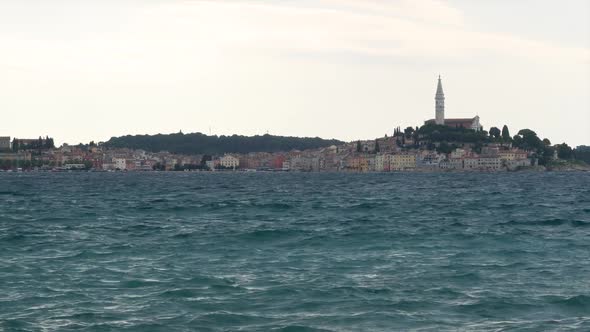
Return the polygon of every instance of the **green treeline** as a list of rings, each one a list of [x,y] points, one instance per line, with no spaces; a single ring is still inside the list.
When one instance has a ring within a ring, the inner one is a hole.
[[[11,145],[13,147],[11,148],[13,152],[17,152],[23,150],[44,150],[51,149],[55,148],[54,139],[47,136],[46,138],[39,137],[37,140],[22,140],[14,138]]]
[[[565,143],[552,145],[550,140],[538,137],[537,133],[529,129],[521,129],[516,135],[511,136],[508,128],[505,124],[502,129],[495,127],[491,127],[489,131],[482,130],[478,131],[465,128],[455,128],[441,125],[431,124],[428,124],[416,129],[409,127],[403,130],[397,128],[394,135],[402,138],[402,143],[411,138],[415,147],[426,145],[429,150],[436,150],[440,153],[449,153],[463,144],[468,143],[472,145],[474,151],[479,153],[486,144],[493,143],[510,144],[514,147],[522,149],[533,153],[534,157],[538,159],[540,165],[544,165],[552,159],[557,151],[558,158],[566,160],[576,159],[588,162],[590,158],[588,150],[573,149]]]
[[[344,143],[336,139],[326,140],[318,137],[312,138],[306,138],[268,135],[246,136],[235,135],[229,136],[210,136],[200,133],[195,133],[185,134],[181,133],[172,134],[144,135],[114,137],[104,143],[104,146],[114,148],[122,148],[139,149],[151,152],[167,151],[172,153],[181,154],[212,154],[262,152],[275,152],[312,149],[342,144]]]

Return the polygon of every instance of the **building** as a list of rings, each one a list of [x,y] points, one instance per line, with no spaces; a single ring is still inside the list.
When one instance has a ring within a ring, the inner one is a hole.
[[[239,167],[240,163],[240,162],[239,158],[237,158],[231,155],[225,155],[219,159],[219,165],[225,168],[235,169]]]
[[[127,168],[127,160],[124,158],[113,158],[113,162],[115,169],[122,170],[126,170]]]
[[[469,157],[463,159],[463,169],[478,169],[479,167],[479,158],[475,157]]]
[[[427,120],[424,124],[431,124],[444,125],[449,127],[458,128],[465,128],[472,129],[477,131],[481,130],[480,117],[476,116],[472,118],[445,118],[445,97],[442,85],[441,77],[439,75],[436,93],[435,96],[435,119]]]
[[[528,155],[526,151],[521,150],[517,149],[508,149],[510,150],[505,150],[499,151],[498,155],[502,160],[509,161],[517,160],[528,159]]]
[[[531,159],[526,158],[528,159],[523,159],[505,160],[504,163],[505,165],[508,170],[513,170],[517,169],[521,167],[528,167],[532,165],[531,160]]]
[[[86,165],[84,164],[65,164],[63,168],[66,170],[82,170],[86,169]]]
[[[439,168],[439,166],[443,159],[443,155],[439,155],[438,153],[430,153],[426,152],[428,153],[423,153],[418,156],[417,165],[417,167],[422,168]]]
[[[434,120],[437,125],[444,125],[445,123],[444,108],[445,108],[444,104],[445,98],[442,86],[441,78],[439,74],[436,94],[435,95],[435,118]]]
[[[391,163],[391,170],[399,171],[415,169],[417,164],[416,161],[416,155],[414,154],[405,153],[401,154],[394,154]]]
[[[8,136],[1,136],[0,139],[0,151],[5,150],[10,150],[11,148],[11,144],[10,137]]]
[[[358,155],[356,156],[351,156],[351,157],[348,161],[348,169],[352,171],[363,172],[368,172],[369,170],[369,159],[362,155]]]
[[[387,155],[379,154],[375,156],[375,170],[376,172],[380,172],[389,171],[389,159]]]
[[[503,164],[501,159],[497,157],[480,157],[478,160],[478,167],[479,169],[488,170],[499,170],[502,168]]]
[[[6,160],[25,161],[30,161],[32,160],[32,156],[30,152],[20,151],[16,153],[0,153],[0,160]]]
[[[215,160],[217,159],[213,160],[207,160],[206,163],[207,168],[209,168],[211,170],[215,170],[216,168],[219,164],[219,160]]]
[[[289,171],[290,169],[290,162],[288,161],[283,161],[282,166],[282,171]]]

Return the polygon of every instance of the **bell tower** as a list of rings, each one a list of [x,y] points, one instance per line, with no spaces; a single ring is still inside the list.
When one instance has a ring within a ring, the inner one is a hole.
[[[437,88],[435,98],[435,123],[438,125],[444,125],[444,107],[445,109],[444,103],[445,99],[440,75],[439,75]]]

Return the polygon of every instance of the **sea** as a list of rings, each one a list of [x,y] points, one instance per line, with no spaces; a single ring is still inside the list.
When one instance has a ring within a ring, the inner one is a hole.
[[[590,331],[590,173],[525,172],[509,173],[388,173],[382,174],[300,173],[0,173],[0,331],[528,331]]]

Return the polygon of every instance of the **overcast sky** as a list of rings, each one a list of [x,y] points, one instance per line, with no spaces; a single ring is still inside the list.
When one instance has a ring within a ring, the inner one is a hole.
[[[390,0],[220,0],[210,1],[188,0],[0,0],[0,136],[26,137],[53,136],[57,142],[73,143],[108,140],[112,135],[198,132],[218,134],[269,134],[303,136],[317,136],[347,140],[368,139],[392,133],[395,126],[421,125],[423,121],[434,117],[434,96],[438,74],[443,76],[447,117],[470,117],[479,115],[485,128],[507,124],[513,133],[525,126],[556,143],[565,141],[573,145],[590,144],[590,1],[584,0]]]

